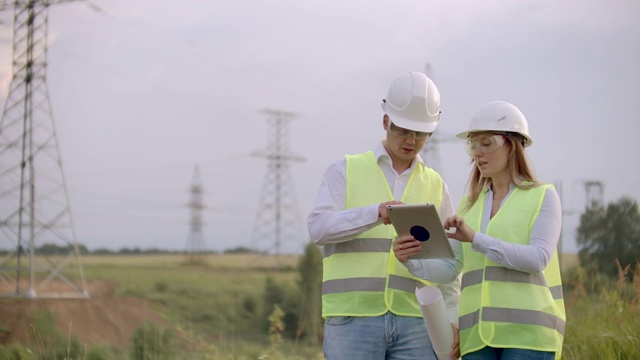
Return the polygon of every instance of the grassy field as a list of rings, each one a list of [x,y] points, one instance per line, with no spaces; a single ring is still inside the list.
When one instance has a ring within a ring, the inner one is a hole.
[[[134,293],[146,296],[163,289],[175,291],[178,289],[220,295],[231,293],[255,293],[256,286],[262,291],[266,277],[270,276],[280,278],[284,281],[292,281],[295,274],[291,269],[296,265],[297,257],[281,257],[277,259],[273,257],[253,255],[209,255],[202,258],[202,262],[196,263],[190,262],[186,256],[180,255],[148,255],[120,256],[84,256],[82,260],[86,279],[111,280],[119,284],[121,293]]]
[[[162,324],[172,335],[171,346],[181,351],[187,351],[189,359],[256,359],[264,355],[280,351],[284,359],[316,359],[321,352],[318,346],[309,346],[303,340],[295,341],[285,338],[279,348],[274,348],[268,333],[269,323],[267,319],[273,309],[266,306],[265,297],[267,283],[276,284],[271,287],[284,296],[298,293],[296,268],[299,256],[271,256],[251,254],[230,254],[224,255],[208,254],[195,259],[182,255],[86,255],[82,257],[84,276],[89,289],[98,289],[91,296],[90,302],[104,302],[105,294],[99,289],[106,288],[100,284],[110,284],[107,289],[115,288],[117,297],[144,299],[166,321]],[[58,357],[42,348],[40,340],[36,338],[40,356]],[[11,329],[4,328],[5,324],[0,318],[0,336]],[[0,359],[6,358],[7,348],[0,347]],[[25,358],[26,350],[15,350],[21,355],[8,358]],[[119,311],[116,305],[112,308],[107,305],[102,311]],[[130,349],[114,349],[115,353],[126,353]],[[109,356],[97,358],[115,359],[113,351]],[[40,334],[40,330],[34,328],[35,334]],[[117,328],[106,331],[121,331]],[[48,322],[44,327],[51,329]]]
[[[299,256],[295,255],[284,255],[278,256],[254,254],[204,254],[197,257],[201,261],[203,266],[208,266],[219,269],[273,269],[279,267],[296,267]],[[187,255],[164,254],[160,255],[86,255],[82,257],[82,262],[85,267],[89,267],[97,265],[142,266],[140,267],[155,266],[168,267],[172,268],[185,266],[190,263],[191,258]]]
[[[233,254],[221,255],[211,254],[199,258],[197,264],[184,255],[83,256],[85,278],[92,280],[108,280],[117,283],[120,295],[135,296],[152,301],[157,312],[166,318],[183,340],[194,343],[207,344],[206,351],[218,354],[220,359],[259,358],[270,347],[267,335],[268,324],[264,319],[272,309],[265,309],[263,301],[267,279],[291,287],[296,285],[298,256],[270,256],[250,254]],[[308,347],[300,342],[295,348],[290,344],[284,344],[282,351],[289,352],[312,353],[313,358],[322,353],[318,347]]]
[[[123,294],[135,294],[150,299],[160,300],[172,305],[172,310],[168,310],[168,317],[188,322],[183,325],[199,329],[204,336],[231,339],[224,345],[226,349],[242,347],[242,341],[253,335],[233,323],[243,314],[241,305],[247,298],[260,299],[266,278],[275,276],[280,281],[292,283],[296,281],[296,272],[283,270],[295,268],[297,257],[274,257],[251,255],[208,255],[203,260],[203,265],[191,265],[185,257],[173,256],[145,256],[87,257],[84,261],[89,278],[117,279]],[[638,290],[631,285],[613,284],[597,284],[587,278],[565,278],[567,317],[567,335],[565,340],[564,359],[584,359],[598,353],[600,358],[625,359],[625,354],[640,354],[640,342],[638,334],[640,327],[637,298]],[[579,265],[577,254],[565,254],[562,259],[563,272],[567,272]],[[169,290],[158,292],[159,285],[164,283]],[[224,312],[236,315],[224,318],[217,316]],[[216,325],[206,326],[207,320]],[[313,356],[321,353],[319,347]],[[172,299],[172,294],[181,294]],[[241,356],[234,351],[230,351],[236,356]]]
[[[82,256],[86,281],[107,281],[115,284],[119,295],[140,298],[150,301],[154,310],[162,316],[174,338],[173,345],[189,359],[241,360],[275,358],[286,360],[309,359],[322,360],[321,344],[312,344],[304,339],[285,339],[275,345],[268,333],[269,323],[266,319],[272,310],[265,307],[266,285],[269,281],[280,285],[283,297],[299,295],[297,266],[298,256],[271,256],[248,254],[212,254],[200,257],[198,263],[183,255],[122,255]],[[567,324],[563,355],[563,359],[627,359],[640,358],[640,282],[637,273],[633,284],[614,280],[607,282],[597,281],[592,277],[575,270],[578,263],[577,255],[569,254],[562,258],[567,315]]]

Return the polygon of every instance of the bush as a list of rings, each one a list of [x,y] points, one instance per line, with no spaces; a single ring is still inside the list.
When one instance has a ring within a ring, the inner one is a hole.
[[[155,288],[158,293],[163,293],[167,291],[168,287],[168,283],[165,281],[159,281],[154,284],[154,286]]]
[[[133,348],[132,351],[132,359],[138,360],[157,359],[155,360],[173,359],[174,350],[172,343],[172,336],[170,331],[150,322],[145,322],[137,328],[132,337]]]

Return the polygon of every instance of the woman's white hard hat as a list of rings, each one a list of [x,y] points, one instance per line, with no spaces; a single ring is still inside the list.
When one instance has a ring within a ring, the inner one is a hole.
[[[381,105],[384,112],[390,119],[392,123],[402,128],[422,132],[434,132],[440,121],[440,95],[438,90],[432,80],[422,73],[412,71],[401,75],[394,79],[389,88],[388,92]]]
[[[479,107],[472,116],[469,125],[468,130],[457,134],[456,137],[463,139],[468,139],[473,133],[482,132],[505,132],[516,133],[520,135],[524,138],[524,147],[532,145],[532,140],[529,133],[527,120],[521,111],[514,105],[505,101],[491,101]]]

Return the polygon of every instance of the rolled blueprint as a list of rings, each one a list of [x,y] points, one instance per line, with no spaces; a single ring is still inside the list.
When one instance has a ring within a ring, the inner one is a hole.
[[[453,334],[451,325],[448,318],[447,312],[441,292],[436,286],[425,286],[416,290],[416,296],[419,303],[424,321],[434,350],[439,360],[450,360],[449,355],[453,341]]]

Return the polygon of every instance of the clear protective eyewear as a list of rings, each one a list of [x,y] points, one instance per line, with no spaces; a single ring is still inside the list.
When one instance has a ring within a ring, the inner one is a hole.
[[[397,126],[391,122],[389,122],[389,132],[396,136],[404,138],[409,138],[412,134],[416,140],[425,140],[430,137],[431,133],[427,132],[423,132],[415,131],[403,128]]]
[[[505,135],[494,134],[492,135],[484,135],[478,136],[473,139],[467,140],[465,144],[465,148],[469,156],[473,157],[476,151],[478,151],[484,154],[488,154],[494,152],[504,144],[505,140]]]

